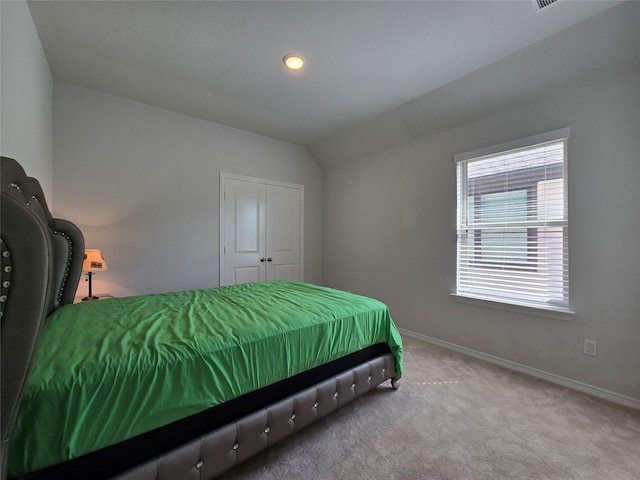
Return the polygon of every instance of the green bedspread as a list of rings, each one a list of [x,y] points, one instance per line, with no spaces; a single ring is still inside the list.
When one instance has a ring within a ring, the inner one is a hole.
[[[61,307],[45,321],[31,373],[26,386],[9,452],[9,476],[14,477],[71,459],[151,430],[377,343],[387,343],[395,357],[398,372],[402,373],[402,350],[401,339],[385,305],[377,300],[327,288],[293,282],[275,281],[209,289],[103,300]]]

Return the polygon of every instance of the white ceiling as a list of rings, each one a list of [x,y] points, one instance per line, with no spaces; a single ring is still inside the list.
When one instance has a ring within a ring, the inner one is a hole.
[[[533,0],[481,1],[253,1],[113,1],[32,1],[28,3],[54,78],[114,95],[302,145],[309,146],[348,127],[365,122],[582,21],[620,2],[561,0],[539,11]],[[287,71],[280,60],[291,51],[300,53],[307,62],[303,71],[295,73]]]

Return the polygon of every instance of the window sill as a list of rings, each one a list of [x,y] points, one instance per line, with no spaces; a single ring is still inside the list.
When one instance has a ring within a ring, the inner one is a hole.
[[[450,294],[457,302],[505,310],[526,314],[557,319],[565,321],[571,321],[575,315],[575,312],[567,308],[550,306],[547,308],[539,306],[535,306],[524,303],[509,303],[494,299],[490,299],[486,297],[463,295],[455,293]]]

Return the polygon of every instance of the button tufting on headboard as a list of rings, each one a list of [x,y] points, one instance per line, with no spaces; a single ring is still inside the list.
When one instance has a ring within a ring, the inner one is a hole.
[[[62,238],[67,248],[66,255],[66,259],[64,262],[64,269],[63,269],[59,287],[57,289],[57,295],[56,297],[58,302],[62,303],[65,290],[69,276],[71,265],[71,261],[73,257],[73,242],[70,236],[64,232],[54,230],[53,234],[58,236]]]
[[[0,460],[4,461],[5,449],[11,435],[15,416],[29,370],[41,326],[46,317],[61,305],[72,304],[81,275],[84,247],[84,241],[81,231],[72,223],[52,216],[38,180],[27,176],[21,165],[13,159],[2,157],[0,178],[1,214],[0,279],[0,310],[2,326],[1,347],[1,416],[0,420],[1,444]]]
[[[0,292],[0,319],[4,314],[5,307],[8,297],[9,291],[11,284],[11,273],[12,269],[11,262],[11,253],[5,245],[4,241],[0,237],[1,264],[2,269],[0,273],[1,285]]]

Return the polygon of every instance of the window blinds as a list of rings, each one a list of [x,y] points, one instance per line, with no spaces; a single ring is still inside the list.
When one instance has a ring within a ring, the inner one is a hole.
[[[456,157],[457,167],[458,216],[457,227],[457,294],[511,303],[562,309],[568,308],[568,274],[566,145],[567,137],[477,156],[466,154]]]

